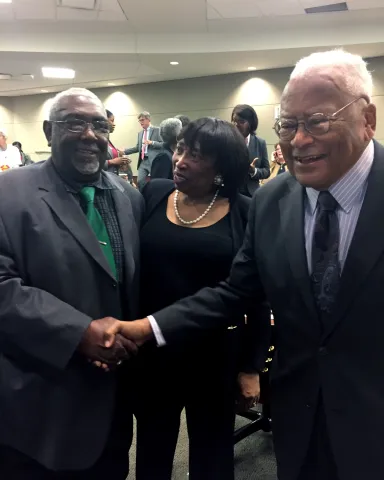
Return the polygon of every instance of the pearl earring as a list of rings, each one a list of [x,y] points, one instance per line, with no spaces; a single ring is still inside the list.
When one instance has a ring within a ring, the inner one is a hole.
[[[220,187],[224,187],[224,180],[222,175],[219,174],[214,177],[214,183],[215,185]]]

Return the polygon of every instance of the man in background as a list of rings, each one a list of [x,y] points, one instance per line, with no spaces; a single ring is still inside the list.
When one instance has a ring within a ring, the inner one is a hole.
[[[103,346],[103,334],[114,318],[136,318],[138,295],[139,231],[143,210],[143,201],[139,193],[118,176],[103,171],[107,155],[109,128],[105,110],[100,100],[88,90],[75,88],[58,94],[53,101],[48,121],[44,121],[44,132],[53,152],[50,159],[31,168],[22,168],[0,174],[0,478],[6,480],[125,480],[128,473],[128,454],[132,433],[132,417],[129,407],[129,379],[120,363],[136,351],[135,345],[121,338],[109,353]],[[89,360],[102,361],[110,365],[110,372],[98,371]]]
[[[15,146],[7,144],[7,136],[6,132],[4,128],[0,128],[0,172],[10,169],[16,168],[20,167],[21,163],[21,159],[19,150]]]
[[[137,145],[134,147],[125,149],[124,154],[129,155],[133,153],[139,153],[138,166],[137,164],[138,172],[138,176],[137,181],[139,190],[141,190],[145,185],[147,179],[150,175],[152,162],[158,152],[155,150],[160,150],[163,146],[163,142],[160,135],[159,127],[155,127],[151,125],[151,117],[149,112],[145,111],[138,115],[138,120],[142,128],[142,131],[138,133]]]

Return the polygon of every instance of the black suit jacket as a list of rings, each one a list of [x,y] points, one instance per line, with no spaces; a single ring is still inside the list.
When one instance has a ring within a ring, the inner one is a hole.
[[[78,203],[65,189],[50,160],[2,174],[0,180],[0,443],[12,447],[51,469],[85,469],[95,462],[105,446],[110,428],[115,403],[116,373],[105,374],[92,366],[76,350],[84,332],[92,319],[119,315],[119,291],[107,261]],[[127,183],[112,174],[103,172],[115,186],[113,197],[124,245],[125,275],[122,296],[125,301],[123,308],[129,319],[136,318],[138,312],[139,250],[139,229],[144,208],[142,196]]]
[[[230,278],[216,289],[204,289],[198,294],[154,315],[168,343],[174,342],[201,329],[210,328],[229,321],[231,313],[247,305],[261,302],[267,297],[274,312],[277,350],[271,375],[274,438],[280,480],[296,480],[307,451],[319,397],[321,390],[331,445],[333,450],[340,480],[360,480],[369,472],[369,478],[384,478],[384,461],[382,453],[382,439],[384,428],[384,381],[383,319],[384,301],[383,291],[384,273],[384,223],[381,219],[384,200],[384,148],[375,142],[375,159],[369,176],[366,195],[342,274],[340,291],[332,321],[324,331],[318,317],[312,293],[306,258],[304,232],[304,189],[289,173],[281,174],[258,191],[253,198],[245,241],[233,264]],[[361,434],[370,441],[357,441],[356,437]]]
[[[151,171],[151,179],[158,179],[162,178],[165,179],[173,180],[173,166],[172,162],[173,152],[168,146],[164,146],[163,150],[158,153],[154,159],[152,164]]]
[[[256,173],[254,177],[252,177],[247,173],[247,178],[241,190],[241,193],[247,196],[252,197],[255,192],[260,186],[260,180],[267,179],[270,175],[270,166],[268,158],[267,146],[265,140],[258,137],[254,134],[251,134],[249,143],[248,147],[250,162],[251,164],[255,158],[259,158],[258,159],[255,164],[256,169]]]

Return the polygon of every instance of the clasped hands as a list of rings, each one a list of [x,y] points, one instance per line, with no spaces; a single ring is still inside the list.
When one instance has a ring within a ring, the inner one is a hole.
[[[138,352],[138,347],[140,346],[152,337],[152,331],[148,319],[137,320],[133,322],[122,322],[112,317],[106,317],[91,322],[84,334],[78,348],[79,352],[95,365],[102,368],[107,371],[114,368],[120,364],[123,360],[127,360],[135,356]]]

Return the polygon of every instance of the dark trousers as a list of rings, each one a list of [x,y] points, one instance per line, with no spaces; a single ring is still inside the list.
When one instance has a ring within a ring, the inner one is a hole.
[[[322,401],[320,399],[318,407],[314,426],[305,462],[303,466],[298,480],[339,480],[337,469],[331,448]]]
[[[87,470],[71,471],[53,471],[46,468],[34,460],[19,452],[11,448],[4,446],[0,446],[0,480],[126,480],[129,470],[129,460],[128,455],[132,440],[132,431],[133,427],[132,414],[132,408],[128,399],[125,386],[122,381],[118,388],[118,392],[116,398],[115,412],[109,437],[104,450],[99,458],[93,466]]]
[[[234,480],[234,454],[233,439],[235,412],[234,406],[236,370],[236,360],[231,351],[232,337],[236,335],[233,330],[225,333],[224,341],[208,345],[198,344],[189,352],[174,352],[167,348],[148,350],[137,362],[134,412],[137,419],[137,445],[136,480],[171,480],[173,462],[179,431],[181,412],[185,406],[189,440],[189,480]]]

